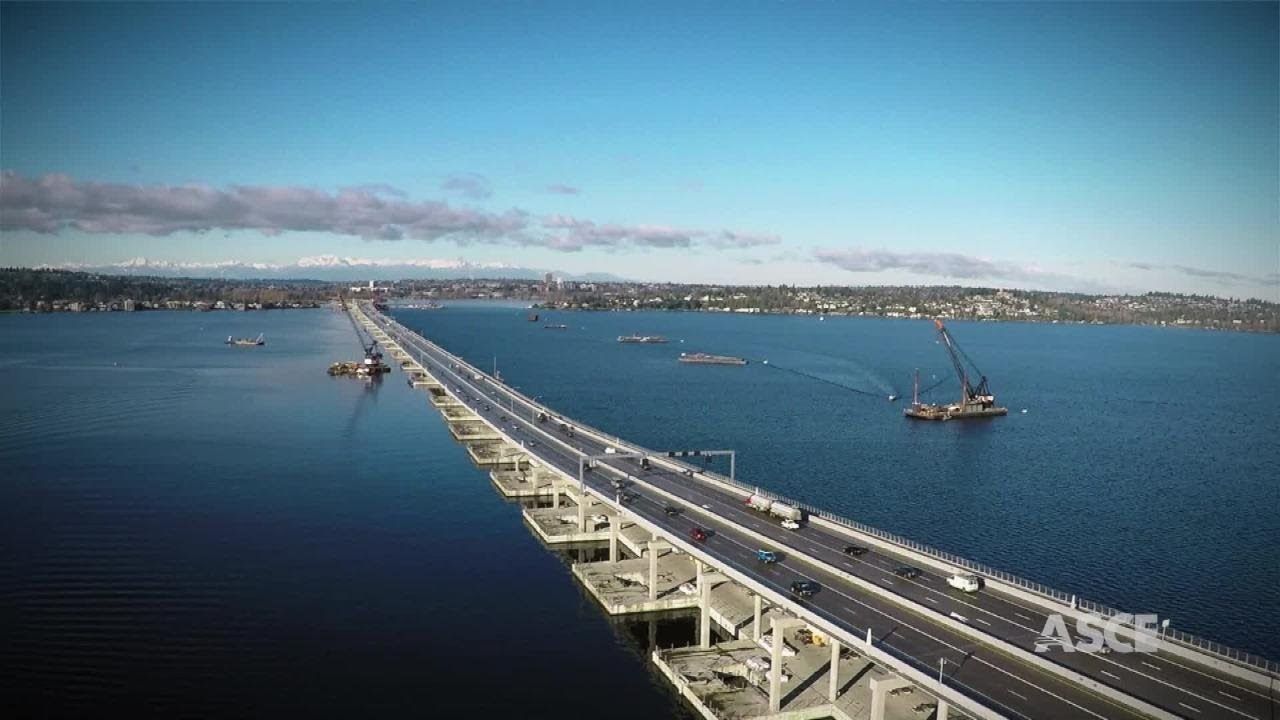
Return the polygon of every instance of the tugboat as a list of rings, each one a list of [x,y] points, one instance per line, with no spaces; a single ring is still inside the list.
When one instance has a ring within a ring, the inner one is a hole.
[[[944,405],[921,403],[919,399],[919,375],[916,371],[912,404],[903,411],[905,416],[913,419],[947,421],[953,419],[966,419],[1002,416],[1007,414],[1007,408],[995,406],[995,398],[989,389],[987,379],[955,342],[941,320],[935,319],[935,326],[942,344],[946,348],[962,387],[961,397],[958,402]],[[976,386],[972,385],[961,356],[966,360],[980,379]]]
[[[229,335],[224,344],[235,346],[261,346],[265,345],[265,339],[263,334],[261,334],[256,338],[234,338]]]

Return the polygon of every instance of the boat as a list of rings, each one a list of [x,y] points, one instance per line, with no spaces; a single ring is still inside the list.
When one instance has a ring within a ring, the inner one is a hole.
[[[725,365],[731,365],[740,366],[748,364],[747,360],[739,357],[715,355],[704,353],[681,353],[678,359],[681,363],[696,364]]]
[[[561,330],[568,329],[568,326],[565,324],[548,324],[544,325],[544,329],[550,329]]]
[[[261,334],[256,338],[234,338],[229,335],[224,344],[235,346],[261,346],[265,345],[265,339],[263,334]]]
[[[538,313],[534,312],[528,314],[527,319],[529,322],[536,322],[540,319]]]
[[[620,343],[649,344],[664,344],[669,342],[664,336],[650,336],[630,335],[628,336],[619,336],[616,340]]]
[[[988,386],[988,380],[958,346],[941,320],[935,319],[935,327],[941,343],[947,351],[961,384],[962,392],[958,403],[938,404],[921,403],[919,399],[919,372],[915,375],[913,402],[903,411],[905,416],[914,419],[944,421],[955,419],[987,418],[1007,415],[1008,409],[995,405],[995,398]],[[976,386],[970,383],[968,371],[960,356],[965,359],[980,379]]]

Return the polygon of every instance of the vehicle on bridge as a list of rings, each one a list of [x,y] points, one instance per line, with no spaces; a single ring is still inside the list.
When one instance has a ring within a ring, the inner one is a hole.
[[[977,592],[981,586],[981,582],[977,576],[965,573],[957,573],[950,576],[947,580],[948,585],[956,589],[969,593]]]
[[[694,541],[703,542],[707,539],[708,535],[707,531],[700,527],[694,527],[690,532],[690,536]]]
[[[911,566],[900,566],[894,570],[895,574],[901,577],[909,579],[914,579],[920,577],[922,573],[921,569]]]
[[[843,552],[847,555],[854,556],[860,556],[868,552],[868,548],[856,545],[847,545],[843,548]]]
[[[797,530],[801,527],[799,523],[794,520],[788,519],[783,519],[780,524],[784,529],[793,530]]]
[[[794,595],[805,598],[813,596],[819,589],[819,585],[815,581],[809,580],[799,580],[791,583],[790,588],[790,592]]]
[[[681,513],[681,509],[675,506],[671,505],[667,505],[664,509],[665,514],[670,517],[673,517]]]
[[[803,513],[800,509],[774,500],[769,507],[769,513],[778,518],[798,522],[803,518]]]
[[[755,510],[763,512],[768,512],[773,503],[770,499],[760,495],[752,494],[746,502],[747,506]]]
[[[762,549],[758,549],[756,555],[759,561],[767,564],[776,563],[779,559],[776,553],[774,552]]]

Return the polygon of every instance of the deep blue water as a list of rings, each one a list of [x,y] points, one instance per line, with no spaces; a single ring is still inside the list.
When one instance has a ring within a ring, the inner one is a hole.
[[[394,372],[380,387],[324,374],[329,361],[357,357],[359,348],[347,319],[328,310],[261,313],[151,313],[0,317],[0,476],[0,714],[6,717],[123,715],[387,717],[540,717],[589,716],[608,704],[613,716],[637,719],[670,716],[680,707],[654,677],[628,626],[614,627],[574,583],[565,564],[531,537],[514,506],[504,503],[449,435],[436,412]],[[269,341],[263,348],[225,348],[223,338],[263,332]]]
[[[345,317],[325,310],[260,313],[145,313],[0,317],[0,578],[0,704],[89,715],[104,707],[167,715],[433,715],[594,716],[604,706],[617,718],[669,717],[681,707],[647,667],[642,627],[612,624],[577,587],[561,559],[541,547],[449,436],[437,413],[394,372],[380,387],[325,375],[327,363],[360,353]],[[1280,337],[1139,328],[955,323],[954,333],[1014,415],[973,425],[908,423],[897,405],[758,363],[743,368],[680,366],[680,350],[739,354],[874,393],[908,392],[912,367],[929,380],[950,370],[927,322],[644,313],[555,313],[571,330],[547,331],[514,306],[462,303],[441,311],[399,311],[396,316],[484,367],[497,363],[509,382],[586,422],[660,449],[736,448],[740,477],[852,517],[1126,609],[1166,613],[1178,627],[1280,658],[1280,472]],[[661,333],[677,341],[665,346],[618,345],[617,334]],[[223,338],[262,332],[269,338],[263,348],[224,348]]]
[[[676,313],[547,313],[534,324],[519,307],[457,302],[440,311],[397,311],[397,318],[487,369],[496,361],[506,381],[583,421],[656,449],[736,448],[739,478],[853,518],[1131,612],[1157,612],[1178,628],[1280,659],[1280,337],[1143,327],[954,322],[952,334],[986,375],[1009,417],[975,422],[919,423],[901,417],[914,369],[921,370],[922,387],[953,372],[929,321]],[[741,367],[687,366],[674,359],[694,350],[770,361]],[[669,345],[619,345],[618,334],[664,334]],[[873,398],[779,369],[785,367],[878,395]],[[957,381],[935,390],[937,401],[956,397]],[[569,324],[568,331],[545,330],[547,322]],[[889,404],[891,391],[906,398]]]

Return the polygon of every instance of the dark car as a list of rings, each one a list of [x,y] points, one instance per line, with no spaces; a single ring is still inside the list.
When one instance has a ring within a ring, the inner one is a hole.
[[[791,593],[800,597],[811,597],[818,591],[819,587],[816,582],[809,580],[799,580],[791,583],[790,588]]]
[[[503,414],[504,415],[500,415],[500,420],[503,421],[507,421],[508,419],[507,415]]]
[[[485,404],[484,406],[484,410],[486,411],[490,411],[492,409],[490,405],[489,404]]]
[[[690,536],[695,541],[701,542],[706,540],[708,536],[707,531],[699,527],[694,527],[690,532]]]
[[[868,552],[868,548],[856,545],[846,545],[843,550],[845,554],[853,556],[860,556]]]
[[[677,507],[672,505],[668,505],[664,508],[664,512],[669,516],[674,516],[678,515],[682,511]]]
[[[895,574],[903,578],[912,579],[920,577],[922,573],[920,569],[910,566],[902,566],[895,569]]]

